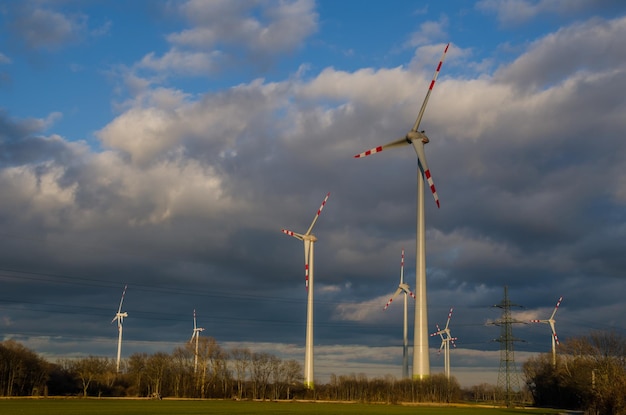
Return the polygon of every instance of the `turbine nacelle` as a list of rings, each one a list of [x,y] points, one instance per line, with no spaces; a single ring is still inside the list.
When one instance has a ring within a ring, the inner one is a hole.
[[[429,143],[429,138],[425,135],[425,131],[409,131],[406,136],[406,141],[410,144],[411,144],[416,141],[422,141],[423,145]]]
[[[193,342],[194,338],[199,338],[199,333],[205,330],[204,328],[198,328],[194,329],[193,333],[189,342]]]
[[[127,312],[123,312],[123,313],[118,312],[115,316],[111,322],[112,323],[116,321],[117,320],[120,324],[123,320],[123,318],[128,317],[128,313]]]
[[[408,294],[412,294],[411,289],[410,291],[410,286],[406,283],[401,283],[399,286],[399,288],[403,291]]]

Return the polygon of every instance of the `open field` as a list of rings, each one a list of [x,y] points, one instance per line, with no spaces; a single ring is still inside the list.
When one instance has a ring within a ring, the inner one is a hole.
[[[313,415],[372,415],[383,414],[387,415],[404,414],[437,415],[462,414],[476,415],[531,414],[536,415],[555,414],[559,411],[539,409],[521,409],[489,408],[466,406],[461,407],[445,406],[419,406],[383,405],[352,403],[286,402],[263,402],[208,400],[170,400],[166,399],[161,401],[133,399],[0,399],[0,413],[4,415],[121,415],[190,415],[201,414],[224,415],[282,414]]]

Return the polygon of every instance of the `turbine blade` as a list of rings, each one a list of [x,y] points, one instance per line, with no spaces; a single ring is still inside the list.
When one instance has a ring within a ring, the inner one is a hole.
[[[313,220],[309,228],[305,234],[306,235],[310,235],[312,230],[324,207],[329,197],[330,193],[329,191],[324,199]]]
[[[433,195],[435,201],[438,207],[440,207],[439,199],[430,171],[427,164],[424,149],[424,142],[421,140],[413,140],[412,144],[417,154],[418,158],[418,163],[423,175],[424,179],[427,183]]]
[[[551,328],[552,334],[555,340],[556,344],[559,344],[558,338],[555,327],[554,321],[550,321],[550,323],[549,323]]]
[[[388,149],[403,146],[411,143],[405,138],[399,139],[384,145],[376,147],[361,153],[354,156],[354,158],[362,158],[382,151]]]
[[[195,332],[197,327],[196,324],[196,311],[194,308],[193,313],[193,318],[194,334]]]
[[[564,297],[560,297],[557,302],[553,312],[550,318],[550,320],[554,320],[553,319],[558,309],[563,298]]]
[[[122,305],[124,298],[127,287],[127,285],[125,285],[122,295],[118,311],[119,314],[121,311]]]
[[[449,312],[446,324],[445,329],[448,329],[449,323],[452,315],[453,309],[452,307]]]
[[[306,239],[304,240],[305,262],[305,285],[307,292],[309,288],[309,273],[310,261],[312,261],[312,247],[313,243],[310,240]]]
[[[438,325],[437,323],[436,325],[437,331],[431,334],[430,335],[430,336],[434,336],[439,335],[441,336],[442,332],[439,326]]]
[[[386,310],[392,302],[395,297],[402,292],[402,288],[400,287],[399,287],[392,296],[389,300],[384,307],[384,310]]]
[[[419,112],[416,120],[412,129],[412,131],[417,132],[423,116],[431,93],[434,87],[436,80],[438,76],[444,60],[450,44],[448,43],[445,48],[441,58],[432,79],[428,90]]]
[[[288,235],[296,238],[300,240],[304,239],[303,238],[303,235],[286,229],[282,229],[282,232]]]
[[[401,254],[401,268],[400,279],[400,283],[403,284],[404,282],[404,249],[402,249]]]

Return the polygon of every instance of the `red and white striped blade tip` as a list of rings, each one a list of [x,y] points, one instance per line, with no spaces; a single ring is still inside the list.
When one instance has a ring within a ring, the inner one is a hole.
[[[440,208],[440,203],[438,195],[429,169],[425,170],[424,171],[424,176],[428,184],[434,199],[436,203],[438,208]]]
[[[364,157],[383,151],[383,146],[379,146],[374,148],[358,154],[353,157],[355,158],[360,158]]]
[[[410,144],[410,141],[407,141],[406,136],[391,142],[368,150],[364,152],[358,154],[353,157],[355,158],[361,158],[380,152],[384,150],[407,145]]]

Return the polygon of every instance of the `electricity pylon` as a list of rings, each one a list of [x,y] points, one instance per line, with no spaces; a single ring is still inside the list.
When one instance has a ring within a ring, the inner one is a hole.
[[[511,307],[520,307],[519,305],[510,303],[508,296],[508,288],[504,285],[504,298],[500,303],[493,306],[502,309],[502,317],[491,324],[501,326],[501,332],[500,337],[494,340],[501,344],[500,349],[500,365],[497,383],[498,390],[504,392],[504,400],[507,407],[513,406],[514,396],[520,392],[520,387],[519,376],[515,364],[513,343],[517,341],[524,341],[513,336],[512,329],[512,324],[526,324],[522,321],[513,319],[511,315]]]

